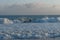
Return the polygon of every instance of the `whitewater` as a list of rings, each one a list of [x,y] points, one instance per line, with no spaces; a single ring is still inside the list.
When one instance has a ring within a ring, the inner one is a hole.
[[[0,24],[0,40],[59,40],[60,38],[60,23],[17,23],[13,24]],[[52,34],[53,34],[53,36],[49,35]],[[55,35],[57,36],[54,36]]]

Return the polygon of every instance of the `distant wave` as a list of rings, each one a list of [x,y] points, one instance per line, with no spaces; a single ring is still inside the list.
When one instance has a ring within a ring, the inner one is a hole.
[[[60,17],[51,17],[45,16],[47,17],[17,17],[15,20],[13,17],[13,20],[8,18],[0,18],[0,24],[7,24],[20,23],[48,23],[46,22],[51,23],[53,23],[60,22]]]

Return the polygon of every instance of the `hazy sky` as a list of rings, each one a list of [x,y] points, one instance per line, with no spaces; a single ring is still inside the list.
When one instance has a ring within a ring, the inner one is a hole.
[[[60,4],[60,0],[0,0],[0,3],[3,4],[9,4],[20,3],[28,3],[39,2],[40,4],[40,2],[44,3],[55,4]]]
[[[0,0],[0,15],[53,15],[57,14],[58,15],[59,14],[60,16],[60,0]]]

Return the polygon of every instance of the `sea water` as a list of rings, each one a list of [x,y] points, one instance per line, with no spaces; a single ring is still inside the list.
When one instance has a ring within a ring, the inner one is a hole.
[[[2,15],[0,16],[0,21],[2,20],[2,22],[0,22],[0,40],[60,40],[60,15]],[[26,20],[23,20],[27,22],[21,22],[21,18],[24,18],[25,19],[25,18],[28,18]],[[30,22],[29,21],[27,21],[30,17],[32,20]],[[18,22],[16,20],[19,20]],[[11,21],[12,23],[10,23]],[[14,21],[15,20],[15,21]],[[16,22],[15,22],[16,21]]]

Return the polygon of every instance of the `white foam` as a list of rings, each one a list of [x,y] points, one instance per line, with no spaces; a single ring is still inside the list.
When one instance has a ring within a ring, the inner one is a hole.
[[[13,21],[8,19],[9,18],[4,18],[4,24],[13,24]]]
[[[57,17],[58,21],[60,21],[60,17]]]
[[[43,20],[48,20],[48,17],[44,17],[44,18],[41,19]]]

